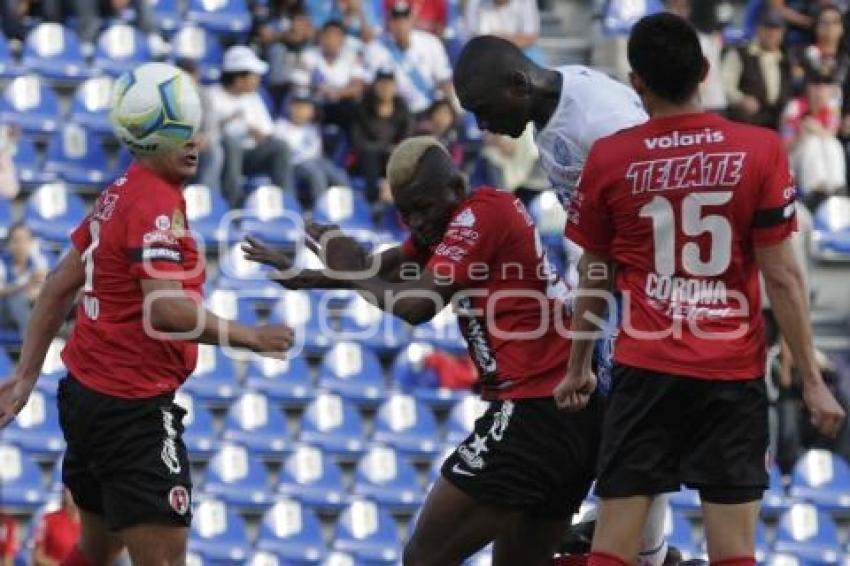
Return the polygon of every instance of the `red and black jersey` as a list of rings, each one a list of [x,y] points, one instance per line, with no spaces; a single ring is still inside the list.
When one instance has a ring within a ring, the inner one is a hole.
[[[185,293],[200,303],[205,273],[205,265],[189,232],[185,205],[180,186],[169,183],[141,165],[135,163],[99,197],[91,213],[71,235],[72,243],[80,253],[85,265],[86,279],[76,318],[76,324],[62,356],[69,371],[86,386],[105,394],[125,398],[147,398],[175,390],[195,368],[198,345],[187,341],[158,339],[144,321],[144,297],[140,282],[144,279],[163,279],[181,281]]]
[[[568,315],[564,307],[567,290],[564,283],[550,267],[532,219],[519,199],[510,194],[490,188],[480,188],[464,200],[455,212],[440,243],[425,251],[418,251],[409,239],[403,245],[404,254],[429,269],[441,280],[461,291],[456,306],[460,324],[472,358],[478,368],[482,395],[485,399],[513,399],[551,396],[554,387],[565,375],[570,348]]]
[[[725,120],[715,114],[703,113],[657,118],[599,141],[592,147],[568,221],[566,236],[591,252],[613,258],[617,265],[617,286],[624,296],[623,327],[616,342],[615,359],[622,364],[656,371],[708,379],[751,379],[765,374],[765,344],[755,247],[778,244],[795,230],[795,188],[782,140],[774,132]]]

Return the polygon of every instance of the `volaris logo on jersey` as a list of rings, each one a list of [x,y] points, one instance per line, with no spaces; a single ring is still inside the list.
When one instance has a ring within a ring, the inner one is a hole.
[[[721,143],[725,141],[725,137],[722,131],[707,128],[698,132],[686,132],[684,133],[677,131],[661,136],[645,139],[644,141],[646,148],[650,150],[661,149],[667,149],[717,143]]]

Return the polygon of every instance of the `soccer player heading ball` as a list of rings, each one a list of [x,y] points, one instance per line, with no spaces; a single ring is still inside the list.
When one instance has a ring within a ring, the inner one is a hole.
[[[226,344],[279,358],[292,345],[293,331],[283,326],[245,327],[216,317],[201,306],[205,267],[187,223],[182,186],[196,172],[198,153],[194,138],[201,118],[200,102],[190,77],[170,65],[151,62],[117,80],[111,115],[117,135],[136,158],[126,172],[102,192],[90,214],[70,236],[73,246],[49,277],[35,306],[15,375],[0,385],[0,427],[7,425],[26,403],[38,377],[49,346],[81,291],[74,327],[62,356],[69,373],[59,384],[57,399],[61,426],[67,445],[61,476],[81,511],[82,533],[74,552],[62,563],[69,566],[108,565],[125,546],[135,566],[184,565],[191,517],[191,482],[187,452],[182,438],[185,410],[174,402],[174,392],[195,368],[199,343]]]
[[[768,483],[768,402],[765,389],[765,332],[760,310],[759,269],[779,324],[798,362],[803,381],[803,396],[815,427],[824,435],[835,436],[845,414],[823,382],[815,357],[803,280],[789,238],[795,227],[795,189],[783,143],[774,131],[731,122],[701,109],[697,87],[709,71],[695,31],[686,21],[668,13],[643,18],[633,27],[628,47],[632,83],[651,115],[650,121],[598,141],[590,151],[569,215],[567,236],[583,247],[582,288],[592,292],[578,294],[573,321],[574,332],[594,330],[586,315],[603,311],[597,296],[615,282],[624,299],[624,320],[617,342],[612,393],[604,421],[596,492],[602,499],[590,566],[619,566],[631,563],[639,547],[641,529],[653,495],[678,490],[683,483],[699,491],[711,563],[729,566],[754,566],[755,533],[761,496]],[[574,338],[567,376],[556,390],[556,399],[566,408],[580,407],[595,382],[590,369],[592,340]]]

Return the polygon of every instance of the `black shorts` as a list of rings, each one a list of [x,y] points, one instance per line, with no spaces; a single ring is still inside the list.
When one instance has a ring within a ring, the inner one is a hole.
[[[110,529],[118,531],[136,525],[150,523],[189,527],[191,520],[191,494],[192,486],[187,451],[182,438],[185,410],[173,402],[173,393],[142,400],[128,400],[105,395],[86,387],[70,375],[59,382],[57,397],[60,423],[67,443],[62,472],[62,478],[80,509],[103,517]]]
[[[711,381],[671,375],[615,364],[613,384],[603,428],[596,493],[603,498],[649,495],[680,490],[681,483],[700,491],[704,500],[720,503],[741,503],[758,500],[768,484],[768,402],[764,380]]]
[[[473,433],[446,459],[441,471],[444,478],[474,499],[484,504],[522,510],[536,517],[553,521],[567,518],[578,510],[593,481],[603,412],[602,400],[595,394],[587,408],[577,413],[566,413],[558,410],[552,397],[492,402],[483,416],[476,421]]]

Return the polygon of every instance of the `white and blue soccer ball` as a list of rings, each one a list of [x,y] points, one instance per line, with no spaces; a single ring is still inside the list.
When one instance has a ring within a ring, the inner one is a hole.
[[[131,71],[124,73],[114,84],[111,101],[110,118],[115,133],[121,142],[136,155],[148,155],[166,152],[180,148],[194,135],[200,126],[202,110],[199,94],[192,78],[182,70],[170,64],[154,62],[144,64]]]

